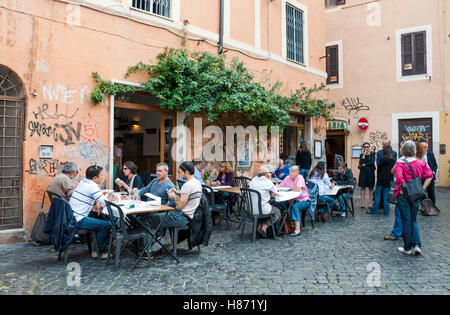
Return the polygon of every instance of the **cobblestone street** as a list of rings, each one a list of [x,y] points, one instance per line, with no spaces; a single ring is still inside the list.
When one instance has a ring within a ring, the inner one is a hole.
[[[394,220],[393,208],[389,217],[384,215],[370,216],[360,209],[357,197],[355,217],[335,218],[329,223],[316,223],[314,231],[308,219],[300,237],[283,237],[277,240],[257,240],[255,244],[250,243],[250,224],[242,242],[236,230],[238,224],[233,224],[231,230],[226,230],[224,222],[215,227],[208,247],[202,247],[199,256],[196,249],[188,253],[186,243],[180,243],[179,265],[165,253],[152,258],[151,266],[143,260],[133,272],[129,271],[135,259],[128,253],[121,257],[119,270],[113,272],[113,266],[88,257],[86,244],[73,245],[68,261],[80,263],[81,269],[81,283],[79,287],[67,285],[68,271],[51,246],[39,247],[23,243],[0,247],[0,294],[210,294],[294,294],[449,294],[450,284],[450,254],[448,247],[450,240],[450,188],[437,188],[438,207],[443,211],[436,217],[417,216],[422,242],[423,255],[411,257],[397,251],[397,247],[402,246],[403,241],[387,241],[382,239],[392,228]],[[381,275],[380,287],[369,286],[367,281],[374,269],[367,267],[372,262],[379,264]]]

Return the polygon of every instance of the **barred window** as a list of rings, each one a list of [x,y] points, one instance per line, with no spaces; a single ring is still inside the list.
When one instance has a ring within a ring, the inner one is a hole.
[[[286,58],[300,63],[304,63],[304,45],[303,22],[303,12],[289,5],[286,5],[286,37],[287,53]]]
[[[132,7],[140,10],[148,12],[154,14],[170,18],[170,14],[171,0],[133,0],[132,5]]]

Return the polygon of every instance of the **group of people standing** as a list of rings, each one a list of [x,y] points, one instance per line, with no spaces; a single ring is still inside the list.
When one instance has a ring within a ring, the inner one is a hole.
[[[392,148],[389,139],[382,142],[382,149],[376,153],[370,150],[370,143],[363,143],[363,152],[360,156],[359,165],[360,172],[359,179],[359,185],[361,188],[361,208],[365,208],[365,201],[366,189],[369,188],[369,197],[373,202],[367,213],[373,215],[377,214],[380,203],[383,207],[384,215],[389,215],[390,209],[390,204],[388,201],[388,197],[390,189],[395,187],[394,191],[397,202],[395,209],[395,221],[393,229],[390,234],[383,237],[387,240],[396,240],[403,236],[404,243],[404,247],[399,247],[399,251],[409,255],[421,254],[421,249],[420,236],[416,219],[418,211],[420,207],[420,202],[410,202],[405,196],[403,185],[412,180],[414,176],[420,178],[424,189],[434,205],[436,205],[436,201],[434,187],[438,166],[434,154],[428,151],[428,143],[424,142],[420,143],[409,140],[404,142],[401,147],[400,152],[401,157],[397,160],[397,153]],[[375,168],[377,172],[375,186]]]

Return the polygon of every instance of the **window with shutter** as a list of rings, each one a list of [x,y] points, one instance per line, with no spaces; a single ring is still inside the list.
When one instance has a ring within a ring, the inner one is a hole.
[[[402,75],[406,76],[422,74],[427,74],[426,57],[426,32],[424,31],[420,32],[406,34],[402,34],[401,38],[402,60]]]
[[[286,58],[300,63],[304,63],[304,45],[303,38],[304,40],[303,31],[303,12],[289,5],[286,5],[286,50]]]
[[[326,70],[328,75],[327,78],[327,84],[332,84],[339,83],[339,70],[338,45],[333,45],[335,46],[326,47]]]
[[[325,7],[331,7],[345,4],[345,0],[325,0]]]

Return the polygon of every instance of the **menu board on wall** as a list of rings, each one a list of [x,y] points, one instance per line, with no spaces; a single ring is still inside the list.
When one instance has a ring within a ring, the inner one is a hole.
[[[432,118],[419,118],[417,119],[402,119],[398,120],[399,126],[399,147],[404,141],[411,140],[421,142],[425,142],[429,143],[429,151],[432,152]]]

